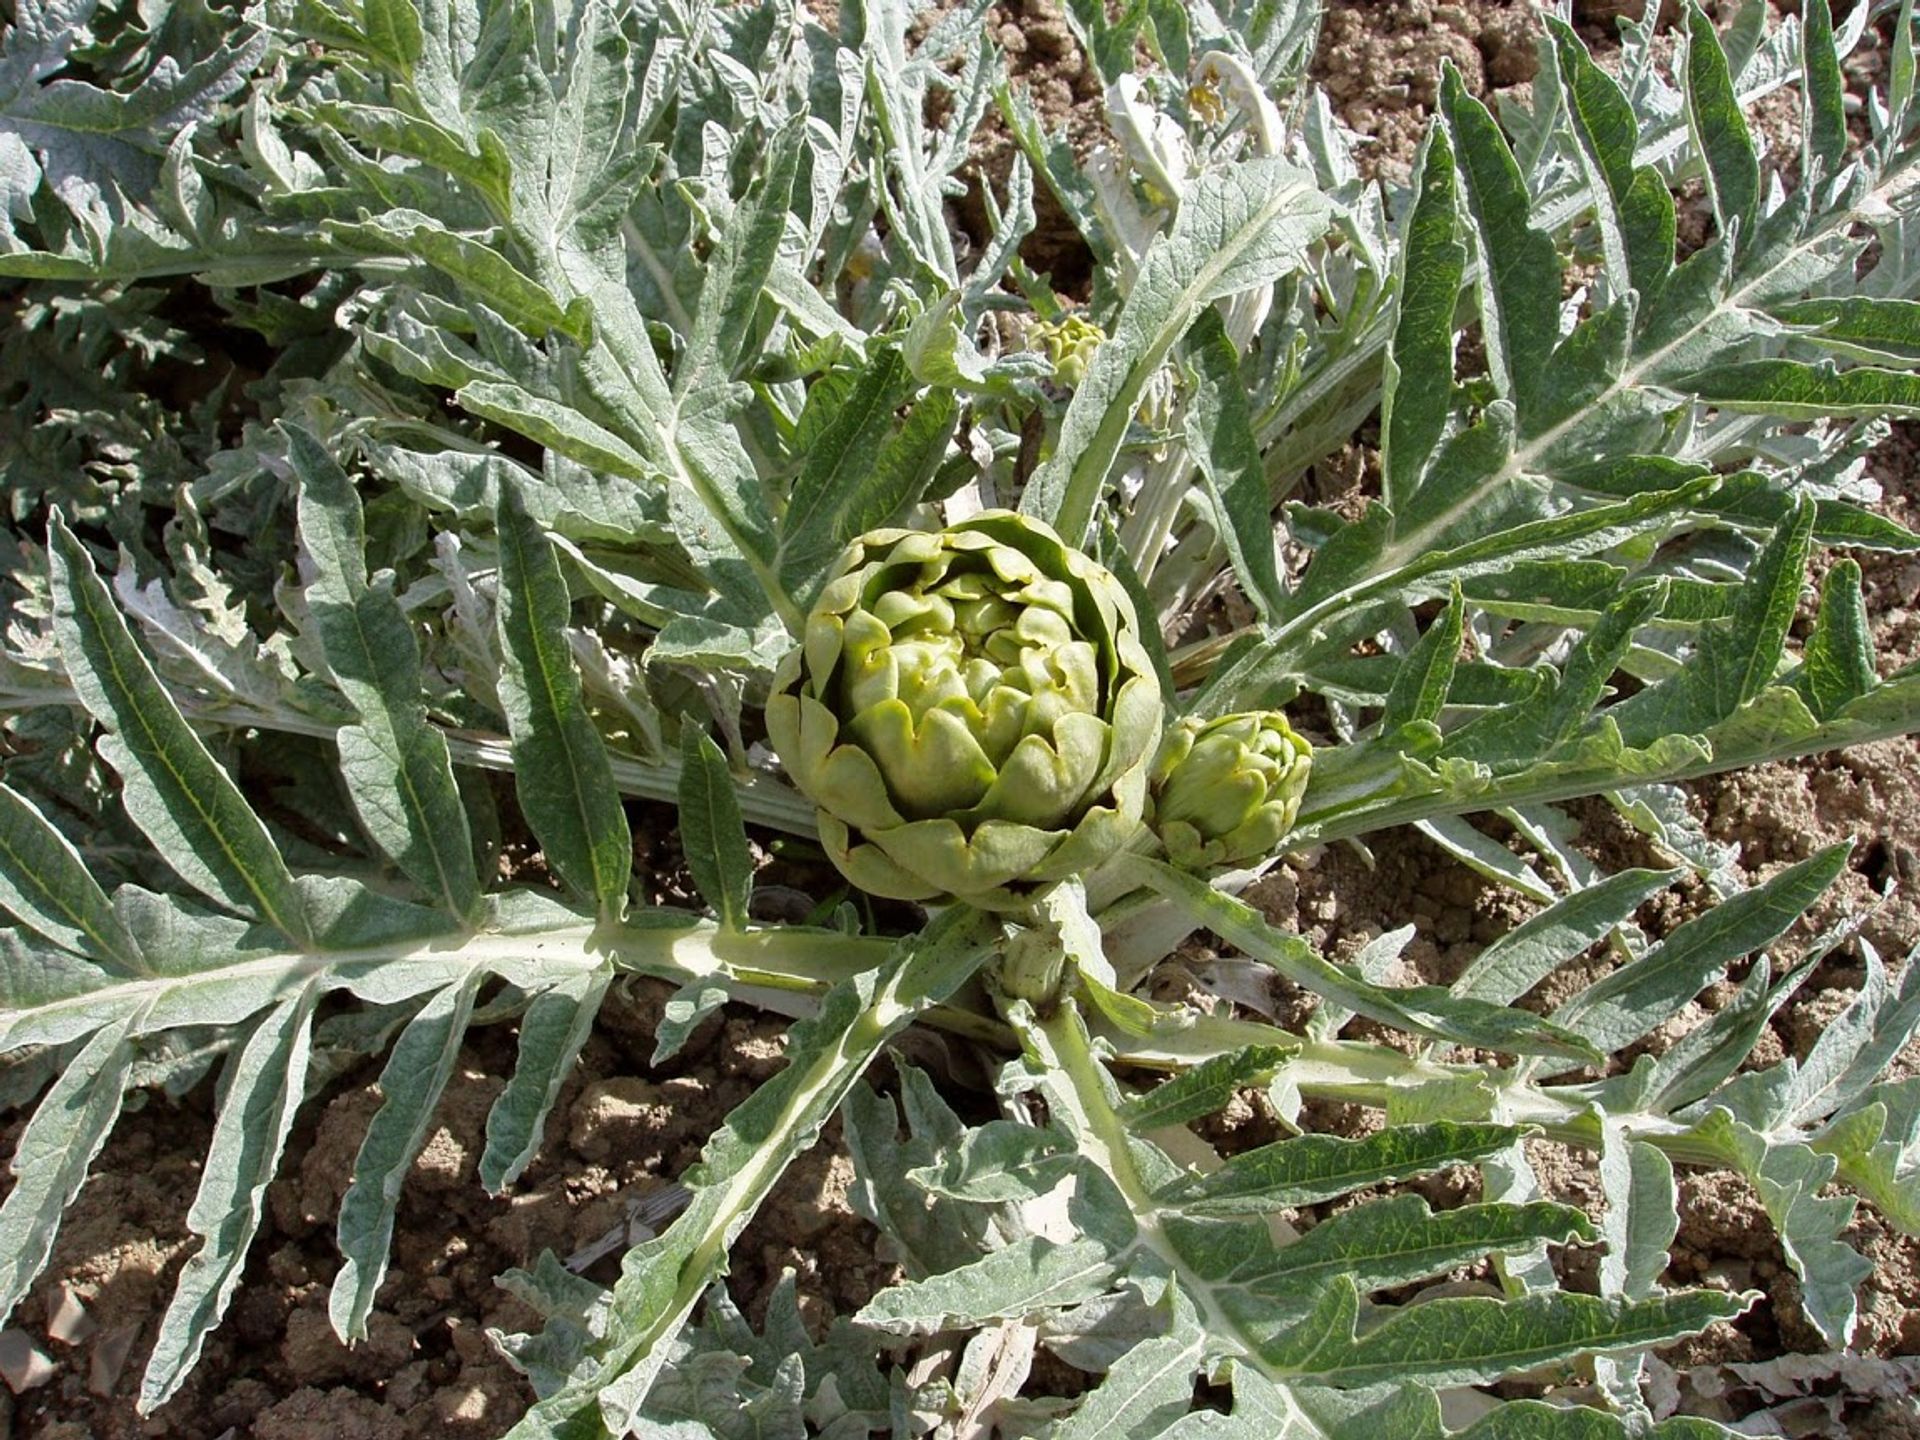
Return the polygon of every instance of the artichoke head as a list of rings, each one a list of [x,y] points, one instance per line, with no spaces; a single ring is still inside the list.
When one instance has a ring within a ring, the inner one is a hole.
[[[1153,770],[1151,823],[1175,864],[1196,871],[1272,855],[1293,824],[1310,775],[1311,745],[1293,731],[1280,711],[1260,711],[1228,715],[1207,721],[1183,720],[1169,733]]]
[[[816,804],[824,848],[847,879],[872,894],[913,901],[954,897],[991,910],[1022,908],[1039,888],[1094,866],[1126,844],[1142,826],[1148,773],[1162,730],[1162,698],[1129,599],[1113,575],[1029,517],[996,510],[936,533],[880,529],[853,542],[808,617],[802,644],[780,667],[766,711],[769,738],[795,784]]]
[[[1029,330],[1030,347],[1045,354],[1054,367],[1054,378],[1059,384],[1076,388],[1083,382],[1094,354],[1107,337],[1101,326],[1077,313],[1069,313],[1057,322],[1035,322]]]

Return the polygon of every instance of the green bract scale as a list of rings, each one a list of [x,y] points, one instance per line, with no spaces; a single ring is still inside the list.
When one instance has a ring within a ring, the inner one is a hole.
[[[1293,823],[1310,774],[1311,745],[1293,731],[1280,711],[1260,711],[1227,715],[1210,721],[1183,720],[1169,735],[1154,768],[1152,824],[1174,863],[1193,870],[1237,863],[1272,854]]]
[[[808,617],[803,643],[781,667],[766,712],[770,738],[796,785],[818,806],[820,833],[830,857],[851,882],[876,895],[917,900],[953,896],[990,909],[1021,907],[1038,886],[1080,873],[1116,852],[1141,826],[1149,766],[1161,733],[1162,699],[1130,601],[1113,575],[1035,520],[996,510],[936,533],[882,529],[854,541]]]

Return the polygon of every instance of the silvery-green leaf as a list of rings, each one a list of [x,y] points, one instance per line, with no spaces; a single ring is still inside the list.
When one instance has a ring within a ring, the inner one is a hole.
[[[757,185],[736,208],[706,268],[699,299],[676,378],[676,388],[683,394],[695,386],[723,383],[731,377],[750,338],[755,313],[783,236],[803,142],[804,126],[796,120],[771,137],[757,171]]]
[[[978,1252],[987,1229],[984,1214],[973,1207],[928,1205],[925,1190],[911,1178],[914,1171],[932,1166],[943,1149],[959,1145],[966,1130],[918,1069],[909,1068],[903,1077],[903,1107],[863,1085],[854,1087],[841,1110],[843,1133],[855,1166],[856,1181],[848,1196],[853,1209],[877,1227],[910,1276],[934,1274]],[[900,1137],[904,1118],[908,1134]]]
[[[428,723],[420,697],[422,685],[417,640],[392,590],[368,585],[364,555],[366,542],[362,506],[347,476],[308,430],[288,426],[289,459],[300,482],[300,532],[316,569],[306,597],[330,668],[362,722],[338,732],[343,774],[357,812],[373,838],[428,894],[458,917],[472,915],[480,894],[466,812],[456,788],[444,737]]]
[[[568,1428],[598,1422],[616,1433],[630,1426],[710,1276],[703,1264],[688,1264],[693,1257],[724,1248],[752,1216],[790,1160],[809,1146],[882,1045],[925,1008],[948,998],[983,963],[993,940],[981,916],[956,905],[923,934],[901,941],[889,963],[834,986],[815,1015],[790,1031],[786,1066],[734,1110],[681,1181],[693,1194],[687,1209],[660,1237],[628,1252],[612,1297],[605,1331],[573,1381],[542,1399],[510,1433],[521,1438],[571,1433]]]
[[[1920,1025],[1920,969],[1910,964],[1902,968],[1897,991],[1892,988],[1876,950],[1863,938],[1856,942],[1865,963],[1866,980],[1856,998],[1821,1031],[1808,1055],[1796,1068],[1785,1096],[1785,1116],[1805,1124],[1845,1109],[1888,1071]]]
[[[1772,537],[1740,591],[1730,621],[1703,637],[1692,653],[1692,663],[1671,679],[1652,685],[1609,710],[1628,739],[1703,730],[1734,715],[1739,707],[1755,700],[1773,679],[1799,599],[1812,537],[1812,508],[1802,503]]]
[[[1640,957],[1609,974],[1560,1006],[1553,1018],[1609,1052],[1620,1049],[1659,1025],[1726,969],[1732,961],[1778,938],[1831,884],[1845,863],[1849,846],[1833,846],[1775,876],[1766,883],[1735,896],[1679,928]]]
[[[1841,1348],[1850,1342],[1859,1311],[1855,1288],[1873,1269],[1872,1263],[1839,1237],[1852,1217],[1857,1202],[1850,1196],[1823,1196],[1821,1192],[1833,1178],[1838,1162],[1834,1156],[1817,1152],[1802,1142],[1780,1140],[1763,1134],[1733,1118],[1726,1110],[1715,1108],[1695,1129],[1695,1135],[1737,1167],[1754,1187],[1778,1233],[1782,1248],[1801,1282],[1803,1309],[1829,1343]]]
[[[1405,726],[1436,721],[1446,702],[1458,668],[1458,654],[1463,633],[1465,608],[1461,591],[1456,587],[1446,611],[1424,631],[1407,653],[1385,698],[1380,724],[1381,734],[1394,735]]]
[[[15,928],[0,928],[0,1051],[17,1053],[24,1047],[58,1045],[82,1038],[109,1013],[133,1009],[138,1002],[127,997],[111,1008],[88,1008],[86,996],[113,988],[115,977],[89,962],[56,947],[36,943]],[[49,1024],[44,1011],[48,1007],[72,1012]]]
[[[1394,339],[1385,358],[1382,389],[1384,498],[1393,510],[1405,510],[1442,435],[1450,407],[1454,345],[1454,320],[1468,255],[1457,237],[1457,180],[1453,149],[1445,127],[1431,127],[1416,165],[1417,185],[1415,203],[1407,218],[1398,271],[1399,281]]]
[[[1533,900],[1550,904],[1556,897],[1555,891],[1526,860],[1461,819],[1450,816],[1416,822],[1419,831],[1444,851],[1469,868],[1489,879],[1506,885]]]
[[[1509,1401],[1457,1431],[1444,1426],[1439,1401],[1431,1390],[1392,1386],[1356,1391],[1337,1390],[1322,1386],[1296,1386],[1291,1388],[1297,1403],[1322,1427],[1309,1433],[1332,1440],[1368,1440],[1385,1434],[1408,1440],[1634,1440],[1724,1440],[1734,1433],[1716,1422],[1679,1416],[1650,1426],[1631,1417],[1610,1415],[1597,1409],[1532,1400]]]
[[[1190,1300],[1175,1286],[1169,1293],[1174,1315],[1168,1333],[1142,1342],[1119,1359],[1096,1388],[1083,1398],[1071,1417],[1056,1432],[1060,1440],[1098,1440],[1110,1436],[1138,1440],[1155,1440],[1188,1413],[1193,1404],[1193,1376],[1209,1346],[1209,1339]]]
[[[625,439],[574,408],[539,395],[519,385],[496,381],[474,381],[462,386],[456,394],[462,407],[512,430],[590,469],[644,482],[655,477],[657,472]]]
[[[659,1066],[679,1052],[696,1028],[723,1005],[729,997],[726,988],[704,979],[689,980],[663,1003],[661,1019],[656,1031],[654,1050],[648,1061],[650,1065]]]
[[[1040,1319],[1037,1329],[1039,1341],[1046,1349],[1078,1368],[1093,1373],[1104,1372],[1132,1347],[1166,1332],[1165,1313],[1149,1308],[1138,1289],[1130,1286],[1106,1294],[1069,1309],[1052,1312]]]
[[[1458,155],[1461,190],[1479,237],[1481,307],[1488,319],[1487,338],[1490,363],[1502,393],[1514,400],[1521,434],[1533,431],[1536,417],[1548,401],[1549,365],[1559,333],[1560,264],[1551,239],[1530,223],[1531,206],[1522,176],[1489,111],[1466,92],[1458,72],[1448,66],[1441,81],[1441,109]]]
[[[1613,677],[1628,658],[1640,628],[1664,614],[1673,591],[1671,585],[1659,581],[1632,586],[1604,603],[1602,611],[1574,646],[1542,693],[1461,728],[1449,737],[1444,752],[1499,767],[1548,754],[1574,739],[1590,720],[1593,712],[1608,694]]]
[[[1734,362],[1696,371],[1678,382],[1705,402],[1723,410],[1759,412],[1780,421],[1813,420],[1827,416],[1902,417],[1920,416],[1920,377],[1909,372],[1862,365],[1842,370],[1829,363],[1813,364],[1783,359]]]
[[[1809,327],[1799,336],[1807,343],[1844,356],[1883,366],[1912,366],[1920,363],[1920,301],[1872,296],[1843,296],[1783,302],[1771,308],[1773,316],[1794,325]]]
[[[318,116],[366,146],[411,156],[475,185],[497,204],[505,200],[510,173],[497,144],[488,145],[484,137],[472,147],[461,137],[428,119],[388,106],[334,100],[315,107]],[[408,8],[410,0],[385,0],[390,9]]]
[[[1601,1225],[1606,1247],[1600,1267],[1602,1293],[1641,1300],[1657,1292],[1659,1279],[1668,1266],[1670,1248],[1678,1227],[1672,1164],[1655,1146],[1628,1138],[1619,1127],[1608,1127],[1599,1170],[1607,1198],[1607,1212]]]
[[[135,1051],[129,1039],[127,1018],[100,1026],[60,1072],[24,1127],[10,1163],[15,1180],[0,1210],[0,1318],[11,1314],[49,1257],[60,1221],[85,1182],[91,1163],[104,1145],[119,1115]]]
[[[1119,1113],[1128,1126],[1140,1134],[1166,1126],[1187,1124],[1223,1110],[1240,1090],[1264,1087],[1294,1051],[1280,1045],[1253,1045],[1215,1056],[1129,1099]]]
[[[1756,1297],[1697,1291],[1639,1302],[1613,1301],[1569,1293],[1545,1293],[1510,1301],[1487,1298],[1443,1298],[1401,1310],[1360,1334],[1355,1331],[1359,1298],[1351,1282],[1340,1278],[1327,1288],[1324,1301],[1266,1348],[1269,1361],[1283,1371],[1346,1388],[1409,1380],[1435,1385],[1485,1383],[1499,1376],[1584,1354],[1605,1353],[1664,1343],[1741,1314]]]
[[[373,254],[400,254],[415,257],[469,289],[510,320],[536,335],[548,329],[575,331],[583,328],[581,315],[570,311],[539,281],[521,271],[511,260],[489,245],[415,209],[396,208],[358,221],[326,221],[322,228],[327,238],[340,246]]]
[[[685,721],[682,732],[682,763],[678,805],[685,857],[700,891],[728,930],[743,931],[747,928],[754,867],[735,792],[735,779],[723,752],[700,727]]]
[[[1400,1180],[1440,1168],[1469,1163],[1509,1146],[1521,1133],[1509,1126],[1459,1123],[1445,1120],[1423,1125],[1397,1125],[1358,1139],[1307,1133],[1234,1155],[1217,1172],[1185,1178],[1160,1196],[1166,1204],[1190,1214],[1224,1216],[1270,1212],[1330,1200],[1366,1186]]]
[[[1669,1264],[1669,1250],[1678,1227],[1678,1203],[1670,1160],[1654,1146],[1627,1138],[1622,1127],[1603,1122],[1603,1148],[1599,1167],[1608,1205],[1601,1227],[1605,1250],[1601,1258],[1600,1285],[1601,1294],[1641,1300],[1658,1292],[1658,1280]],[[1601,1357],[1595,1361],[1595,1378],[1616,1407],[1633,1416],[1647,1411],[1641,1388],[1645,1357]]]
[[[1695,143],[1705,159],[1709,191],[1722,235],[1737,223],[1742,240],[1751,236],[1760,195],[1759,163],[1729,69],[1729,59],[1705,13],[1689,0],[1684,15],[1687,28],[1687,114]]]
[[[1308,1302],[1343,1275],[1365,1292],[1402,1284],[1443,1272],[1492,1253],[1524,1250],[1542,1242],[1561,1244],[1594,1239],[1594,1229],[1581,1212],[1553,1203],[1467,1205],[1434,1213],[1419,1196],[1397,1194],[1357,1206],[1325,1220],[1268,1258],[1242,1269],[1233,1279],[1254,1293],[1292,1310]]]
[[[1771,967],[1761,956],[1728,1002],[1705,1023],[1688,1032],[1656,1059],[1649,1057],[1644,1084],[1660,1107],[1680,1112],[1716,1092],[1752,1051],[1760,1031],[1811,972],[1826,946],[1817,946],[1811,953],[1773,985]],[[1635,1084],[1643,1083],[1631,1075],[1625,1078]]]
[[[656,493],[617,474],[550,462],[541,470],[519,465],[499,454],[456,449],[428,452],[385,443],[366,446],[365,457],[375,473],[393,482],[427,508],[449,511],[470,524],[490,524],[502,487],[514,488],[531,517],[554,536],[582,543],[593,541],[623,542],[641,538],[666,538]]]
[[[1090,1238],[1057,1243],[1040,1236],[1025,1236],[969,1264],[924,1279],[905,1282],[882,1291],[855,1315],[856,1323],[893,1334],[925,1334],[977,1325],[998,1319],[1018,1319],[1087,1301],[1110,1287],[1117,1273],[1107,1246]]]
[[[1568,1030],[1528,1014],[1470,998],[1454,996],[1436,986],[1389,987],[1372,984],[1346,968],[1323,959],[1304,941],[1273,929],[1253,908],[1209,888],[1203,881],[1145,857],[1128,856],[1129,873],[1190,912],[1196,920],[1282,974],[1343,1008],[1418,1034],[1517,1053],[1536,1053],[1583,1061],[1593,1053]]]
[[[312,1013],[320,990],[310,983],[266,1015],[227,1066],[220,1110],[187,1224],[203,1243],[186,1262],[164,1316],[142,1380],[139,1407],[144,1414],[168,1401],[198,1360],[206,1336],[221,1320],[239,1284],[246,1255],[264,1214],[266,1187],[274,1177],[305,1090],[310,1051]]]
[[[632,864],[631,837],[603,743],[584,707],[579,676],[563,636],[570,612],[565,584],[552,550],[510,490],[503,489],[497,514],[502,564],[497,618],[504,663],[500,687],[513,734],[517,794],[550,868],[571,888],[594,899],[604,912],[616,913],[623,907]]]
[[[0,905],[52,942],[90,958],[118,974],[139,974],[147,967],[136,944],[124,928],[107,897],[69,841],[48,822],[34,803],[8,786],[0,785]]]
[[[1482,951],[1454,984],[1453,991],[1497,1003],[1512,1003],[1563,964],[1579,957],[1630,917],[1647,898],[1674,883],[1679,871],[1623,870],[1562,898],[1534,915]]]
[[[998,1203],[1035,1199],[1067,1176],[1079,1162],[1078,1155],[1058,1132],[999,1119],[965,1131],[957,1145],[946,1149],[938,1162],[908,1171],[908,1178],[937,1198],[981,1203]]]
[[[219,902],[259,916],[298,942],[309,938],[309,927],[290,873],[265,828],[230,777],[190,729],[129,630],[83,546],[56,513],[51,523],[49,557],[55,593],[55,630],[76,689],[88,709],[109,731],[102,752],[122,777],[128,811],[182,877]]]
[[[1920,1233],[1920,1135],[1920,1079],[1910,1078],[1874,1086],[1864,1093],[1858,1105],[1829,1127],[1815,1143],[1815,1148],[1838,1159],[1840,1175],[1869,1199],[1882,1213],[1909,1235]]]
[[[1602,69],[1568,24],[1551,18],[1548,22],[1568,109],[1581,150],[1582,165],[1595,199],[1596,216],[1606,260],[1617,289],[1632,289],[1640,296],[1643,317],[1658,298],[1674,265],[1675,207],[1670,190],[1654,168],[1636,163],[1637,124],[1632,105],[1615,78]]]
[[[607,965],[562,978],[533,998],[521,1018],[514,1069],[505,1088],[488,1112],[485,1148],[479,1168],[479,1180],[489,1192],[497,1194],[513,1183],[539,1150],[546,1119],[589,1036],[613,972]]]
[[[342,1262],[330,1290],[328,1309],[335,1333],[347,1341],[364,1338],[375,1295],[386,1273],[395,1217],[404,1178],[427,1138],[434,1110],[451,1075],[478,989],[478,975],[435,993],[399,1036],[381,1076],[382,1100],[356,1157],[352,1182],[342,1199],[336,1227]]]
[[[1284,624],[1268,629],[1241,654],[1230,655],[1215,672],[1198,702],[1204,714],[1220,713],[1258,702],[1280,672],[1329,646],[1337,638],[1354,638],[1380,606],[1445,594],[1451,583],[1506,569],[1518,562],[1603,551],[1666,525],[1671,517],[1714,486],[1707,476],[1661,493],[1517,525],[1448,549],[1424,549],[1416,531],[1411,548],[1387,548],[1390,518],[1377,506],[1349,530],[1366,529],[1370,538],[1355,556],[1341,556],[1322,579],[1315,576],[1332,552],[1324,550],[1290,600],[1290,612]],[[1474,496],[1464,493],[1454,499],[1469,508]]]
[[[1299,263],[1308,245],[1326,228],[1330,209],[1308,175],[1276,159],[1249,159],[1209,172],[1185,196],[1173,227],[1152,243],[1110,339],[1101,346],[1067,410],[1056,452],[1028,482],[1022,508],[1049,521],[1071,542],[1085,536],[1098,497],[1147,382],[1205,304],[1270,282]]]
[[[1203,311],[1184,345],[1193,366],[1193,388],[1185,414],[1191,449],[1222,522],[1220,532],[1244,591],[1263,618],[1271,618],[1281,610],[1283,590],[1277,567],[1270,491],[1239,374],[1239,359],[1216,311]]]
[[[705,1351],[688,1355],[661,1377],[630,1434],[641,1440],[806,1440],[808,1431],[803,1412],[804,1378],[800,1356],[791,1354],[782,1361],[768,1385],[746,1380],[750,1361],[744,1356]]]
[[[1820,603],[1813,632],[1805,644],[1799,687],[1817,718],[1826,720],[1872,690],[1878,683],[1872,642],[1860,585],[1861,573],[1856,561],[1843,559],[1836,562],[1822,582]]]

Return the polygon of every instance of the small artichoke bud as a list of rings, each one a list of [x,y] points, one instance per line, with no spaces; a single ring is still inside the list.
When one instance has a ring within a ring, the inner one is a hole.
[[[1311,745],[1293,731],[1280,711],[1261,711],[1226,715],[1209,721],[1184,720],[1168,734],[1155,767],[1151,798],[1151,822],[1174,864],[1192,870],[1210,869],[1272,855],[1293,824],[1311,772]]]
[[[1069,313],[1057,322],[1035,322],[1028,328],[1029,347],[1046,355],[1054,370],[1054,379],[1061,385],[1075,389],[1083,382],[1094,353],[1107,337],[1100,325],[1077,313]]]
[[[1140,833],[1149,771],[1161,734],[1163,701],[1132,604],[1116,577],[1036,520],[994,510],[937,533],[881,529],[853,542],[807,618],[802,645],[780,666],[766,710],[769,737],[795,785],[815,803],[823,847],[847,879],[872,894],[911,900],[955,898],[992,910],[1024,909],[1042,887],[1096,866]]]

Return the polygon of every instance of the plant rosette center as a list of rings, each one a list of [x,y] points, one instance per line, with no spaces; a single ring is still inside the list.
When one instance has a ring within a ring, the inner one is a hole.
[[[822,841],[838,869],[873,894],[917,901],[953,897],[992,909],[1022,908],[1038,887],[1098,864],[1125,844],[1142,824],[1148,766],[1160,736],[1162,701],[1130,602],[1113,575],[1039,523],[1008,512],[988,512],[941,532],[878,530],[853,543],[807,619],[802,645],[783,664],[767,709],[769,735],[795,783],[818,807]]]

